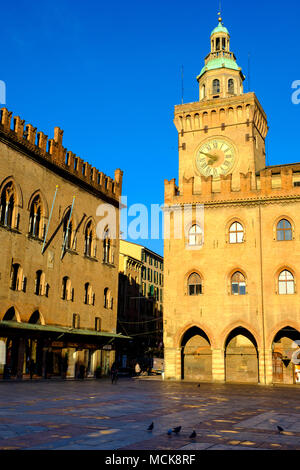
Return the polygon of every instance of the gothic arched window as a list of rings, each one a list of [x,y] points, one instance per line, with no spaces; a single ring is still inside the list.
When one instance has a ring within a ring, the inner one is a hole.
[[[245,276],[240,272],[236,272],[232,275],[231,280],[231,293],[234,295],[245,295],[246,293],[246,285]]]
[[[0,206],[0,223],[5,226],[12,228],[15,227],[15,206],[16,198],[15,189],[13,183],[9,181],[5,186],[2,191],[0,201],[1,201]]]
[[[229,233],[229,243],[234,244],[238,243],[242,243],[244,240],[244,231],[243,227],[240,223],[236,222],[235,222],[230,226]]]
[[[200,226],[195,224],[189,229],[188,238],[188,242],[189,246],[196,246],[201,245],[202,239],[202,232]]]
[[[279,274],[278,283],[278,293],[281,294],[294,294],[295,292],[295,283],[293,274],[289,271],[288,270],[284,270]]]
[[[277,241],[281,241],[292,240],[292,228],[291,224],[288,220],[284,219],[283,219],[279,221],[277,225]]]
[[[30,207],[29,233],[32,237],[41,238],[42,236],[41,217],[42,219],[42,205],[41,200],[39,195],[37,195],[33,200]]]
[[[202,281],[200,275],[196,273],[192,273],[189,277],[188,280],[188,294],[189,296],[193,296],[202,294]]]

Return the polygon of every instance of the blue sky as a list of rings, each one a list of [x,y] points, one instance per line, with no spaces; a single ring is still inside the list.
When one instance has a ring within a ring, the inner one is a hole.
[[[116,0],[112,2],[88,0],[84,2],[75,0],[32,2],[17,0],[13,2],[3,2],[1,8],[1,56],[0,79],[5,81],[7,88],[7,108],[52,137],[54,125],[64,129],[64,146],[112,177],[116,168],[120,167],[124,172],[123,194],[128,197],[128,204],[143,203],[147,205],[163,203],[164,179],[178,178],[177,133],[173,123],[174,104],[181,104],[181,66],[184,65],[184,102],[198,101],[198,90],[196,78],[204,64],[204,58],[210,47],[209,37],[211,31],[217,24],[218,1],[207,2],[192,0],[154,0],[146,2]],[[267,165],[300,161],[298,145],[300,105],[291,104],[292,82],[300,79],[298,51],[299,35],[298,3],[294,0],[286,3],[284,9],[280,0],[242,2],[238,0],[222,0],[223,24],[229,29],[231,36],[231,47],[244,74],[248,75],[248,53],[251,58],[251,91],[255,91],[267,114],[270,129],[267,139]],[[159,240],[137,240],[153,250],[163,254],[163,242]],[[249,85],[246,80],[245,92]]]

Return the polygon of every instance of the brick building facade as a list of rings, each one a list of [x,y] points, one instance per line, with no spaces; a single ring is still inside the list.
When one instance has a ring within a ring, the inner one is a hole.
[[[56,127],[54,131],[54,138],[50,139],[31,125],[3,108],[1,112],[0,131],[0,240],[1,252],[0,283],[0,375],[20,377],[30,373],[37,376],[62,375],[73,378],[84,367],[86,375],[94,375],[97,368],[103,373],[107,373],[114,358],[114,343],[116,336],[118,290],[119,224],[119,200],[122,188],[122,171],[117,169],[113,180],[62,146],[63,131]],[[101,206],[114,210],[116,227],[101,226]]]

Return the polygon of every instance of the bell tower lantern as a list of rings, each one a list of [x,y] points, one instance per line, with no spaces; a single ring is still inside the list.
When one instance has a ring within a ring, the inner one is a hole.
[[[222,23],[222,19],[219,12],[218,20],[220,24],[211,32],[211,52],[205,57],[205,64],[197,78],[199,85],[199,101],[235,96],[243,94],[243,82],[245,78],[241,69],[236,62],[236,58],[233,52],[230,51],[230,35],[227,29]]]

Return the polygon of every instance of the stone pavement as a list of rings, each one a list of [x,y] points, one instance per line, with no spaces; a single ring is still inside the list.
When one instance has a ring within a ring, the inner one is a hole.
[[[270,387],[250,385],[205,384],[170,382],[149,378],[130,379],[123,378],[113,385],[107,380],[68,381],[0,382],[0,449],[41,450],[177,450],[217,450],[221,449],[248,450],[277,449],[281,450],[300,449],[300,387]],[[183,426],[179,435],[167,435],[167,430],[175,426]],[[194,429],[198,436],[192,440],[188,437]],[[147,428],[153,420],[154,430],[150,433]],[[284,432],[279,434],[277,430],[277,424],[284,428]]]

